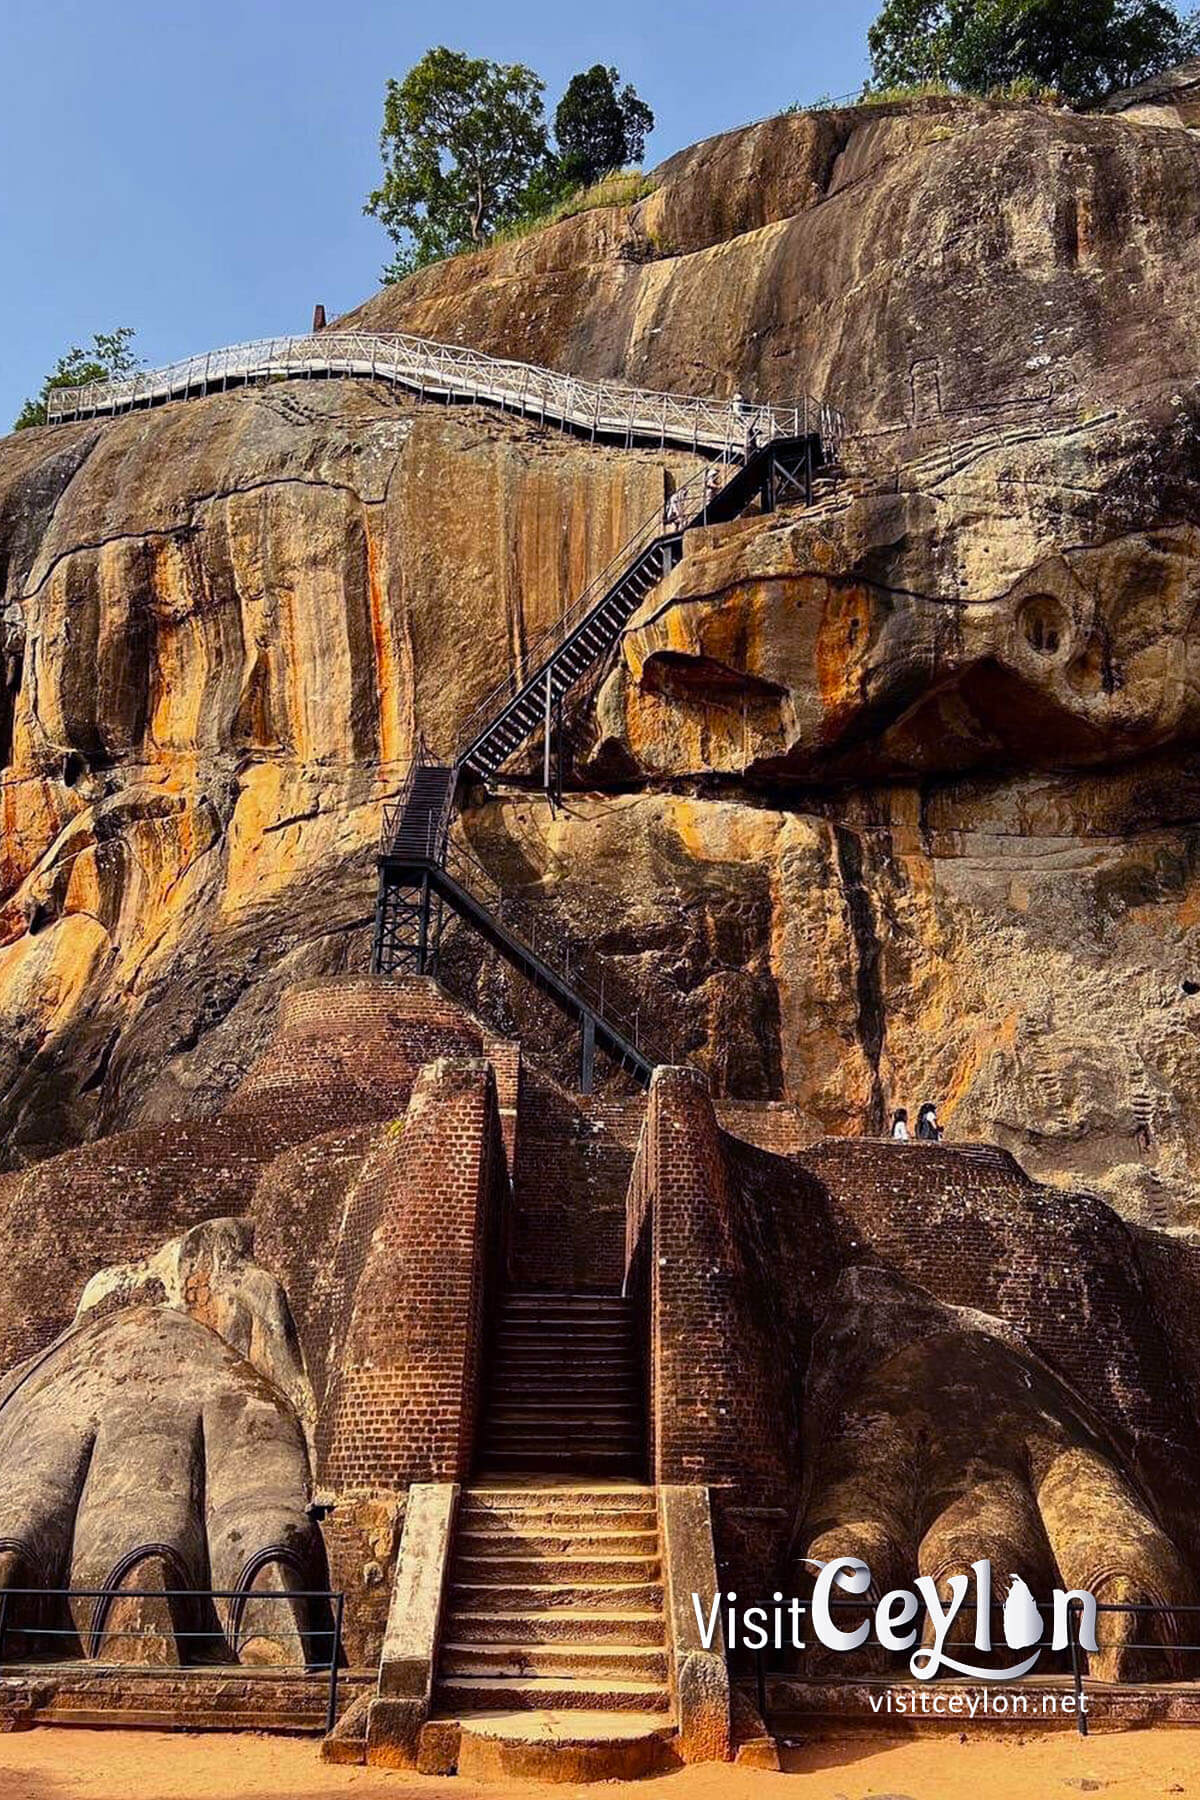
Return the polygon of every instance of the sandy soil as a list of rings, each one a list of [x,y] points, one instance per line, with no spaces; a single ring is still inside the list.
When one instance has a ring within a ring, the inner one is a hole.
[[[876,1735],[825,1740],[788,1753],[789,1773],[781,1775],[711,1765],[629,1786],[635,1800],[960,1800],[972,1794],[996,1800],[1071,1800],[1080,1793],[1102,1793],[1106,1800],[1127,1800],[1128,1796],[1200,1795],[1200,1731],[1165,1729],[1079,1739],[1066,1731],[1043,1737],[889,1739]],[[537,1787],[527,1783],[489,1785],[323,1766],[310,1740],[44,1728],[0,1738],[0,1800],[344,1800],[475,1800],[475,1795],[510,1800],[519,1795],[612,1797],[614,1787]]]

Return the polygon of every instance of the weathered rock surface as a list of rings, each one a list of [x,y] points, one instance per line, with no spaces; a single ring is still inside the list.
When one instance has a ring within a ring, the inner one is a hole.
[[[595,941],[680,1045],[708,1062],[729,1092],[792,1098],[815,1133],[877,1125],[887,1105],[936,1096],[950,1131],[1005,1143],[1042,1179],[1100,1189],[1133,1218],[1188,1223],[1200,1199],[1200,1122],[1195,1105],[1200,910],[1196,892],[1197,306],[1200,284],[1200,142],[1188,131],[1113,117],[938,103],[784,118],[696,146],[664,166],[656,193],[629,212],[587,214],[519,243],[431,270],[379,295],[355,316],[573,368],[695,391],[829,394],[855,423],[846,488],[809,518],[792,511],[703,534],[634,622],[615,667],[580,697],[571,724],[579,786],[560,815],[514,792],[468,810],[462,831],[509,887]],[[355,383],[291,384],[11,439],[0,451],[6,697],[0,705],[0,1113],[7,1161],[19,1164],[101,1131],[217,1109],[264,1041],[279,990],[303,975],[365,965],[379,806],[420,729],[437,745],[662,496],[669,457],[598,449],[475,411],[440,413]],[[554,1024],[460,938],[447,965],[506,1024],[551,1044]]]
[[[658,190],[635,207],[581,215],[529,239],[432,268],[380,294],[348,317],[352,323],[418,331],[593,376],[614,375],[678,392],[742,391],[781,401],[809,389],[843,406],[858,431],[885,436],[929,423],[940,436],[973,420],[1139,402],[1195,375],[1194,316],[1200,281],[1200,140],[1185,130],[1029,108],[935,101],[781,117],[698,144],[661,166]]]
[[[269,1034],[279,991],[297,977],[366,964],[380,805],[421,732],[448,747],[464,714],[663,499],[665,470],[687,459],[592,449],[479,412],[441,414],[353,383],[289,385],[97,427],[18,435],[2,456],[9,689],[0,741],[0,1002],[6,1022],[0,1057],[6,1159],[22,1161],[101,1128],[212,1108]]]
[[[150,1303],[148,1296],[111,1312],[87,1315],[48,1351],[10,1372],[0,1392],[0,1534],[0,1584],[86,1591],[70,1607],[86,1654],[99,1655],[108,1632],[110,1658],[171,1662],[220,1652],[242,1660],[305,1662],[310,1607],[257,1596],[324,1586],[320,1538],[306,1512],[311,1477],[302,1424],[285,1397],[214,1330],[188,1311]],[[202,1611],[170,1596],[182,1589],[233,1591],[250,1586],[256,1594],[240,1609],[216,1602],[218,1622],[199,1624]],[[162,1592],[161,1602],[121,1596],[129,1588]],[[110,1589],[116,1600],[104,1609],[86,1595]],[[17,1618],[32,1623],[27,1602],[16,1601]],[[213,1629],[204,1644],[186,1633]]]

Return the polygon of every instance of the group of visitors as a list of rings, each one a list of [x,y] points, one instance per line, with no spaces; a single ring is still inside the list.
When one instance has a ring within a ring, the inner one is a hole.
[[[937,1118],[936,1105],[932,1103],[923,1103],[918,1111],[915,1134],[916,1138],[923,1141],[940,1141],[944,1135]],[[909,1141],[911,1136],[906,1108],[900,1107],[893,1113],[890,1134],[891,1138],[900,1141]]]
[[[671,535],[682,533],[688,523],[685,513],[683,489],[675,489],[667,499],[664,511],[665,530]],[[722,485],[722,465],[713,462],[705,472],[703,487],[703,504],[698,523],[707,523],[708,512]]]

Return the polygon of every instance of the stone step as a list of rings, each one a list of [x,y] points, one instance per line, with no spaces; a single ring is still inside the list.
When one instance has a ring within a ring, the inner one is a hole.
[[[626,1309],[590,1306],[580,1307],[557,1305],[538,1308],[506,1308],[496,1315],[497,1329],[539,1329],[550,1327],[561,1330],[629,1331],[633,1324],[633,1314]]]
[[[483,1554],[559,1556],[575,1553],[604,1554],[659,1554],[658,1529],[611,1530],[592,1526],[572,1526],[557,1530],[536,1527],[502,1530],[460,1529],[456,1544],[457,1553],[466,1556]]]
[[[590,1581],[533,1584],[511,1580],[506,1582],[491,1577],[475,1581],[463,1580],[456,1569],[450,1593],[450,1609],[454,1612],[490,1613],[629,1612],[661,1611],[663,1598],[662,1582],[658,1578],[636,1582]]]
[[[615,1482],[611,1487],[599,1492],[587,1486],[574,1487],[565,1482],[551,1487],[502,1486],[467,1490],[460,1505],[460,1517],[502,1519],[551,1517],[570,1521],[616,1513],[637,1515],[649,1519],[658,1516],[655,1497],[633,1483]]]
[[[544,1447],[525,1449],[498,1446],[492,1448],[485,1460],[484,1472],[490,1479],[527,1475],[544,1477],[556,1475],[597,1477],[601,1476],[634,1478],[643,1473],[643,1454],[629,1451],[599,1450],[590,1452]]]
[[[535,1419],[501,1421],[491,1424],[483,1434],[485,1450],[501,1446],[533,1449],[544,1446],[575,1451],[625,1450],[633,1454],[641,1443],[640,1420],[612,1420],[604,1423],[582,1417],[574,1419],[561,1416],[548,1422]]]
[[[547,1297],[543,1300],[509,1304],[498,1309],[494,1316],[499,1323],[542,1323],[548,1319],[575,1324],[599,1323],[626,1330],[636,1317],[632,1305],[619,1301],[609,1301],[597,1296],[575,1301]]]
[[[516,1353],[496,1354],[490,1371],[492,1384],[537,1377],[561,1375],[569,1369],[572,1381],[596,1384],[642,1382],[641,1363],[632,1355],[607,1354],[603,1356],[589,1356],[585,1363],[576,1363],[574,1352],[566,1348],[558,1351],[540,1345],[529,1350]]]
[[[617,1473],[638,1473],[641,1449],[640,1442],[615,1436],[596,1441],[587,1433],[573,1439],[560,1435],[541,1437],[530,1433],[519,1437],[500,1435],[486,1437],[483,1447],[484,1460],[491,1469],[507,1468],[512,1472],[544,1473],[559,1469],[581,1474],[608,1472],[619,1465]]]
[[[513,1311],[500,1314],[496,1320],[496,1330],[537,1331],[549,1329],[558,1332],[630,1333],[633,1329],[632,1317],[621,1312],[596,1310],[547,1309],[541,1312],[527,1311]]]
[[[665,1646],[665,1626],[661,1611],[611,1611],[562,1608],[540,1611],[489,1612],[483,1611],[450,1611],[447,1616],[446,1635],[457,1643],[518,1643],[527,1644],[576,1642],[590,1644],[613,1641],[618,1643],[644,1645],[660,1649]]]
[[[594,1416],[601,1419],[631,1415],[640,1418],[644,1410],[632,1390],[614,1393],[608,1384],[597,1385],[591,1389],[566,1392],[556,1396],[548,1390],[529,1390],[521,1383],[514,1381],[493,1389],[489,1403],[488,1416],[494,1417],[507,1412],[518,1412],[522,1418],[553,1418],[561,1413],[576,1418]]]
[[[565,1399],[586,1398],[593,1395],[604,1398],[642,1400],[642,1384],[632,1368],[600,1379],[593,1370],[557,1376],[550,1370],[505,1370],[501,1379],[493,1379],[492,1392]]]
[[[661,1559],[656,1551],[648,1553],[578,1553],[542,1556],[525,1554],[505,1555],[465,1554],[454,1558],[455,1579],[467,1583],[554,1585],[566,1583],[631,1583],[659,1580]]]
[[[511,1292],[501,1296],[501,1311],[536,1310],[549,1306],[577,1309],[594,1308],[629,1311],[633,1302],[620,1294],[598,1291],[570,1292],[547,1289]]]
[[[496,1334],[517,1337],[551,1335],[560,1338],[584,1335],[625,1340],[633,1337],[629,1322],[621,1318],[590,1314],[573,1317],[565,1315],[552,1315],[541,1317],[530,1315],[508,1315],[496,1323]]]
[[[489,1538],[496,1536],[521,1536],[528,1533],[548,1533],[575,1536],[591,1535],[599,1531],[650,1533],[656,1532],[657,1522],[655,1510],[635,1510],[599,1509],[593,1512],[546,1509],[507,1511],[474,1511],[462,1506],[458,1516],[458,1531]]]
[[[638,1509],[653,1512],[657,1510],[656,1489],[644,1483],[591,1484],[554,1482],[539,1486],[523,1483],[519,1486],[498,1485],[481,1480],[464,1490],[463,1505],[493,1511],[519,1511],[552,1508],[556,1510],[575,1510]]]
[[[637,1342],[625,1327],[610,1327],[603,1325],[566,1323],[550,1326],[526,1322],[499,1326],[493,1336],[495,1347],[509,1347],[516,1350],[584,1343],[596,1351],[609,1350],[623,1354],[633,1354]]]
[[[439,1712],[469,1713],[478,1710],[575,1710],[665,1712],[670,1708],[666,1685],[623,1680],[571,1682],[560,1677],[456,1677],[438,1683],[436,1699]]]
[[[468,1784],[507,1783],[512,1792],[517,1781],[527,1793],[533,1784],[632,1781],[679,1768],[670,1719],[659,1712],[556,1711],[544,1714],[536,1710],[505,1712],[476,1711],[453,1723],[457,1736],[455,1756],[458,1774]],[[435,1718],[425,1729],[437,1732],[443,1722]]]
[[[665,1683],[668,1675],[666,1649],[632,1646],[622,1643],[590,1644],[574,1641],[547,1643],[512,1642],[476,1643],[453,1640],[443,1644],[439,1665],[439,1678],[468,1677],[547,1677],[630,1681],[655,1684]]]
[[[593,1423],[602,1429],[642,1422],[642,1410],[633,1401],[596,1398],[581,1400],[577,1403],[553,1402],[549,1398],[518,1393],[494,1399],[486,1420],[491,1427],[515,1425],[525,1428],[552,1429],[561,1421],[576,1429]]]

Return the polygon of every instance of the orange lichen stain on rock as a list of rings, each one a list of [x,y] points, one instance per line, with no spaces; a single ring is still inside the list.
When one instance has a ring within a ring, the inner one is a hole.
[[[226,878],[221,897],[221,911],[233,915],[258,906],[293,883],[307,860],[328,853],[328,840],[320,837],[324,821],[314,814],[314,798],[297,767],[270,762],[251,766],[242,773],[237,801],[226,834]]]
[[[88,913],[102,920],[104,913],[104,887],[100,865],[101,847],[96,844],[89,844],[82,847],[72,856],[62,908],[64,913]]]
[[[722,808],[717,817],[712,803],[681,796],[672,801],[670,822],[687,857],[698,863],[714,862],[753,863],[767,858],[779,826],[779,814],[735,807]]]
[[[386,764],[398,762],[406,745],[400,717],[401,684],[392,633],[392,624],[384,593],[385,582],[380,577],[381,548],[375,535],[367,525],[366,540],[369,606],[378,700],[378,725],[380,758]]]
[[[1181,927],[1187,929],[1200,924],[1200,886],[1192,890],[1176,903],[1174,909],[1175,921]],[[1130,910],[1130,917],[1134,919],[1153,919],[1159,910],[1157,907],[1141,907]]]
[[[845,718],[855,712],[862,704],[862,670],[864,653],[869,642],[872,610],[870,597],[864,588],[831,586],[827,589],[815,646],[816,673],[825,719],[822,736],[827,740],[836,736]]]
[[[88,914],[76,914],[33,936],[27,933],[0,951],[0,985],[13,999],[14,1004],[36,1015],[44,1047],[60,1026],[69,1029],[101,962],[107,961],[113,948],[104,926]]]
[[[948,1082],[939,1108],[945,1121],[951,1119],[956,1109],[968,1095],[986,1060],[997,1051],[1015,1053],[1021,1019],[1018,1012],[1010,1010],[992,1030],[976,1031],[962,1051]]]

